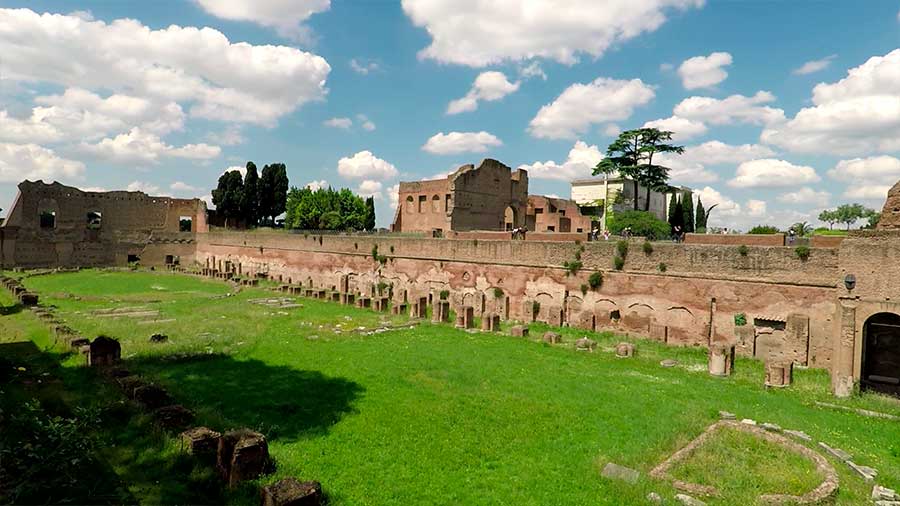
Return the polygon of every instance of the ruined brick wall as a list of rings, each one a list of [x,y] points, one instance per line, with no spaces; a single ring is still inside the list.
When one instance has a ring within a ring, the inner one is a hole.
[[[500,162],[492,159],[484,159],[477,168],[471,165],[463,166],[450,176],[450,186],[453,197],[453,207],[451,211],[451,229],[457,231],[480,230],[500,230],[524,226],[527,206],[528,190],[528,181],[527,172],[523,170],[514,171]],[[508,208],[513,215],[510,222],[510,228],[506,225]]]
[[[450,183],[448,179],[440,179],[412,182],[403,182],[399,184],[398,198],[398,206],[392,230],[398,232],[430,232],[437,229],[447,232],[450,228],[449,211],[452,207],[452,195],[450,191]]]
[[[208,232],[205,203],[198,199],[176,199],[165,197],[152,197],[140,192],[85,192],[62,184],[25,181],[19,185],[19,192],[10,210],[9,217],[0,229],[3,230],[0,262],[4,266],[38,267],[126,265],[130,255],[144,260],[146,254],[152,259],[165,255],[156,252],[162,247],[172,249],[173,255],[191,258],[194,250],[193,239],[195,232]],[[193,232],[180,232],[181,217],[191,218]]]
[[[631,243],[623,272],[611,270],[616,246],[613,242],[581,243],[435,239],[267,234],[211,233],[199,237],[197,259],[212,265],[226,261],[239,264],[244,273],[264,272],[285,282],[346,289],[369,294],[382,282],[392,285],[396,302],[449,290],[452,310],[473,305],[476,315],[499,314],[504,319],[537,320],[589,329],[610,329],[649,336],[674,345],[707,345],[711,340],[734,342],[743,355],[756,356],[776,345],[799,363],[819,367],[830,367],[835,323],[838,252],[833,249],[814,250],[808,261],[798,260],[792,248],[750,247],[745,257],[734,246],[680,245],[656,242],[653,252],[645,255],[638,240]],[[604,280],[600,289],[581,291],[594,270],[602,270]],[[582,246],[582,270],[569,276],[561,264],[573,260]],[[809,321],[774,334],[768,327],[770,320],[786,321]],[[373,246],[390,259],[384,266],[374,260],[371,254]],[[744,314],[750,323],[742,329],[735,326],[735,314]],[[660,263],[666,263],[665,272],[660,272]]]
[[[591,217],[582,215],[578,206],[574,201],[535,195],[529,195],[528,200],[526,223],[529,231],[545,232],[580,233],[589,233],[591,229]]]
[[[784,246],[784,234],[705,234],[687,233],[684,242],[688,244],[699,244],[759,246]]]

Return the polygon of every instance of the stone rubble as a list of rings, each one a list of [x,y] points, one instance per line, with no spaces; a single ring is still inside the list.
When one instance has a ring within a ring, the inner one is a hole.
[[[639,472],[633,469],[618,465],[614,463],[606,463],[600,475],[606,478],[624,481],[628,483],[635,484],[639,480],[640,474]]]

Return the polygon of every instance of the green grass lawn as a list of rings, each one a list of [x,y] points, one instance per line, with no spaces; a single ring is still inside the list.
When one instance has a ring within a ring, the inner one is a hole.
[[[498,334],[469,333],[444,325],[423,324],[415,328],[370,334],[379,325],[405,323],[406,317],[393,317],[323,301],[298,298],[302,308],[280,309],[249,303],[253,299],[282,296],[260,287],[233,293],[230,285],[175,274],[143,272],[83,271],[25,278],[25,285],[41,293],[42,303],[55,305],[67,324],[90,337],[102,333],[121,339],[126,367],[163,383],[177,400],[196,411],[201,422],[217,430],[250,426],[267,434],[278,471],[260,481],[266,483],[288,476],[320,480],[334,505],[389,504],[605,505],[646,504],[646,493],[655,491],[670,499],[675,493],[670,484],[650,479],[646,473],[717,420],[719,410],[805,432],[851,453],[858,463],[879,469],[879,484],[900,489],[900,423],[815,407],[816,399],[900,415],[900,402],[869,394],[838,402],[830,396],[827,371],[797,370],[793,388],[765,392],[761,363],[739,359],[732,378],[714,378],[705,373],[705,350],[668,347],[649,341],[563,328],[564,344],[551,346],[535,342],[546,326],[532,324],[530,341]],[[251,485],[226,495],[204,469],[180,455],[175,442],[150,428],[144,418],[124,416],[121,409],[99,432],[105,442],[97,457],[133,498],[145,502],[257,504],[259,499]],[[36,342],[46,366],[63,380],[56,393],[69,405],[121,403],[121,397],[83,368],[80,357],[62,354],[29,312],[0,317],[5,329],[3,341]],[[733,453],[712,447],[692,474],[714,480],[717,470],[702,474],[710,465],[760,476],[760,480],[726,479],[728,496],[707,500],[709,505],[752,504],[758,494],[780,492],[781,482],[765,475],[773,467],[734,463],[773,460],[772,447],[751,441],[732,441]],[[872,487],[832,459],[842,481],[837,505],[865,504]],[[600,478],[600,468],[609,461],[641,470],[640,483],[629,485]],[[97,317],[93,311],[120,307],[159,311],[158,323],[140,323],[143,319]],[[618,360],[611,351],[615,343],[628,339],[638,346],[635,358]],[[584,334],[601,342],[596,353],[574,352],[573,342]],[[170,336],[168,344],[150,344],[147,338],[157,331]],[[677,359],[680,366],[665,369],[658,364],[664,357]],[[780,464],[792,468],[803,464],[786,457]],[[770,484],[775,490],[761,490],[750,482]],[[802,488],[810,482],[796,479],[789,486]]]

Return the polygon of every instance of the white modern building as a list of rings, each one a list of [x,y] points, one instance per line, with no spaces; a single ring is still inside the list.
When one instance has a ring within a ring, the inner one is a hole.
[[[571,182],[571,199],[584,209],[585,214],[592,214],[598,217],[602,228],[604,221],[601,216],[611,203],[613,212],[625,211],[634,209],[634,184],[631,179],[622,177],[613,177],[607,178],[602,177],[579,179]],[[687,187],[670,187],[670,191],[662,192],[651,190],[649,194],[650,203],[649,210],[662,220],[668,220],[668,206],[672,196],[685,191],[692,191]],[[648,192],[646,187],[638,185],[637,199],[639,210],[644,210],[647,202]]]

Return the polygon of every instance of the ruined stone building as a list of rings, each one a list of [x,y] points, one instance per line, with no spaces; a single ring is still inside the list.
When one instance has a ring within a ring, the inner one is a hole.
[[[492,230],[510,230],[524,225],[528,198],[528,176],[525,170],[514,170],[498,161],[486,158],[476,167],[470,164],[462,166],[444,179],[399,183],[398,205],[391,229],[395,232],[422,232],[440,234],[449,231]]]
[[[571,200],[535,195],[529,195],[526,219],[526,226],[529,231],[545,232],[578,233],[589,233],[593,227],[591,217],[582,215],[580,208],[575,202]]]
[[[155,263],[172,262],[181,257],[193,258],[195,234],[207,232],[205,203],[198,199],[179,199],[149,196],[141,192],[118,191],[108,192],[87,192],[61,184],[24,181],[18,185],[18,193],[0,230],[0,267],[85,266],[123,265],[138,261]]]
[[[900,184],[890,191],[879,230],[854,231],[842,240],[815,245],[802,258],[793,247],[761,244],[696,244],[654,243],[652,251],[643,251],[639,242],[632,243],[621,270],[611,268],[618,249],[615,242],[588,242],[452,239],[426,237],[286,234],[277,232],[207,231],[203,201],[152,197],[136,192],[87,193],[62,185],[25,182],[0,233],[3,267],[123,266],[138,257],[143,265],[161,266],[179,257],[181,264],[239,276],[265,277],[290,286],[332,290],[357,297],[387,296],[394,306],[432,304],[445,295],[453,312],[593,330],[625,332],[677,346],[735,345],[737,355],[830,370],[835,394],[845,396],[860,388],[900,395],[900,213]],[[526,175],[487,159],[478,169],[467,165],[443,181],[402,187],[404,207],[397,218],[401,228],[409,215],[432,213],[453,225],[461,209],[460,221],[478,229],[495,222],[499,205],[517,208],[509,223],[526,220]],[[503,196],[486,217],[467,198],[492,194]],[[592,272],[602,272],[602,284],[594,289],[584,289]],[[562,265],[580,258],[580,269],[573,273]],[[384,255],[384,262],[370,255],[375,248]],[[191,230],[182,227],[189,217]]]

